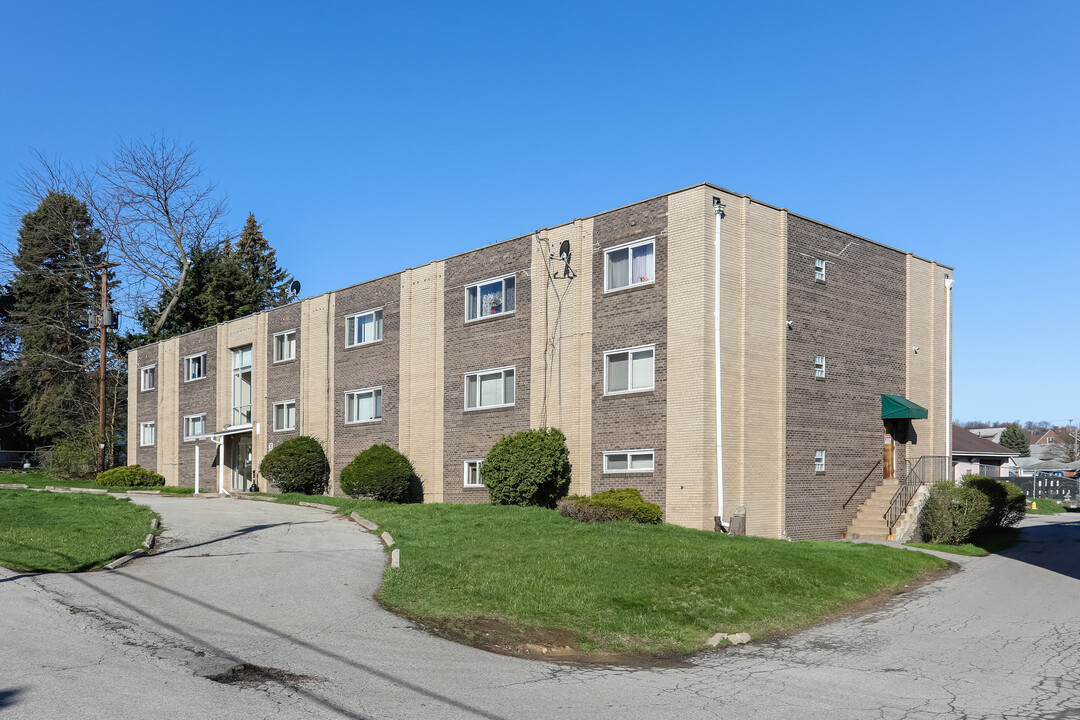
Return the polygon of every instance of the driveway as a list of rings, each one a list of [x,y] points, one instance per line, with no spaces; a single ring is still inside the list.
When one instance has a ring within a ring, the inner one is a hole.
[[[650,669],[569,666],[507,658],[444,641],[381,609],[372,599],[387,559],[379,541],[347,520],[313,509],[231,499],[139,498],[161,514],[165,528],[157,553],[112,572],[28,577],[0,569],[0,716],[7,718],[537,718],[788,718],[1080,718],[1080,524],[1070,516],[1029,516],[1020,543],[1002,557],[955,558],[962,570],[936,583],[906,592],[866,615],[844,618],[783,638],[699,654],[687,666]]]

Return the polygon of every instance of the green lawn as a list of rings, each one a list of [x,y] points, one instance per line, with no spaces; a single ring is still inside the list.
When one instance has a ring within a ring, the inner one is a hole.
[[[402,568],[387,570],[378,598],[385,606],[409,617],[455,630],[467,642],[473,621],[493,618],[527,635],[536,628],[571,631],[583,650],[613,652],[687,652],[701,649],[714,632],[747,632],[756,637],[814,624],[850,604],[909,583],[924,571],[942,568],[947,562],[926,554],[869,544],[795,542],[728,536],[667,525],[649,526],[627,523],[581,524],[544,509],[450,504],[397,505],[336,498],[284,495],[281,502],[311,501],[338,506],[345,513],[355,510],[392,534],[402,554]]]
[[[938,543],[907,543],[912,547],[932,550],[964,556],[983,556],[1002,551],[1011,547],[1019,540],[1020,528],[1004,528],[977,534],[969,543],[958,545],[950,545]]]
[[[1027,512],[1030,514],[1055,514],[1069,512],[1067,507],[1049,499],[1029,498],[1029,506]],[[1036,509],[1032,509],[1030,505],[1033,501],[1036,505]]]
[[[48,493],[29,490],[0,490],[0,566],[22,571],[74,572],[97,568],[137,548],[149,532],[154,513],[148,508],[106,495]]]
[[[189,487],[169,486],[139,487],[105,487],[97,485],[94,479],[84,480],[74,480],[59,478],[43,473],[2,473],[0,477],[0,484],[24,484],[31,488],[44,488],[48,486],[78,488],[105,489],[111,492],[124,492],[128,490],[147,491],[145,490],[160,491],[166,494],[188,495],[193,494],[194,489]]]

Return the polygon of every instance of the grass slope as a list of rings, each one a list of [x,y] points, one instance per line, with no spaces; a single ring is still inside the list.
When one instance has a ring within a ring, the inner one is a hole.
[[[111,492],[124,492],[128,490],[151,491],[160,491],[165,494],[188,495],[194,492],[194,488],[179,486],[127,487],[105,487],[97,484],[94,479],[86,480],[75,480],[55,477],[44,473],[2,473],[0,477],[0,484],[24,484],[31,488],[44,488],[48,486],[71,488],[105,489]]]
[[[1028,498],[1029,505],[1027,511],[1028,514],[1055,514],[1068,512],[1068,508],[1052,500],[1044,498]],[[1030,505],[1033,501],[1036,506],[1033,510]]]
[[[149,531],[154,514],[149,508],[105,495],[63,494],[25,490],[0,490],[0,565],[20,571],[43,571],[72,572],[98,568],[138,547]]]
[[[532,628],[571,631],[583,650],[611,652],[685,652],[701,649],[714,632],[747,632],[756,637],[813,624],[848,605],[885,590],[900,588],[924,571],[945,567],[946,561],[921,553],[868,544],[784,541],[728,536],[667,525],[647,526],[628,523],[582,524],[545,509],[453,504],[395,505],[335,498],[284,495],[282,502],[309,500],[336,505],[345,513],[355,510],[392,534],[403,555],[403,568],[387,570],[378,598],[387,606],[410,617],[452,627],[457,622],[467,641],[469,623],[484,618],[499,620],[525,633]]]

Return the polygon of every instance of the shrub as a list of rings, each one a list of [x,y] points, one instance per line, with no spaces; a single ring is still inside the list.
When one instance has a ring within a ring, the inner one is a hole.
[[[96,481],[97,485],[113,487],[149,487],[165,485],[165,479],[162,475],[135,465],[117,467],[98,474]]]
[[[557,500],[566,494],[570,481],[569,455],[564,434],[557,428],[539,428],[506,435],[499,439],[489,452],[482,465],[483,480],[493,504],[500,505],[533,505],[552,508]]]
[[[263,459],[259,467],[259,473],[282,492],[294,492],[314,495],[325,493],[328,485],[330,470],[326,456],[318,440],[309,436],[300,436],[285,441],[273,448]]]
[[[84,478],[90,476],[96,471],[98,450],[96,440],[97,428],[88,427],[79,431],[74,436],[56,441],[54,446],[47,454],[44,462],[45,468],[57,475],[70,478]]]
[[[399,451],[385,444],[377,444],[368,448],[355,457],[340,473],[340,486],[344,493],[355,498],[365,497],[380,501],[401,503],[409,501],[412,488],[420,482],[409,459]]]
[[[922,536],[925,541],[931,543],[962,544],[981,526],[989,508],[989,501],[983,493],[971,487],[959,486],[949,480],[931,485],[928,498],[920,516]]]
[[[560,515],[583,522],[604,522],[614,520],[627,520],[644,524],[658,524],[662,522],[662,510],[659,505],[644,501],[640,491],[635,488],[609,490],[589,496],[570,496],[559,501],[557,507]]]
[[[984,494],[989,502],[989,509],[983,521],[981,529],[1000,529],[1016,525],[1026,515],[1026,497],[1021,488],[1011,483],[979,475],[965,475],[962,481],[963,486],[973,488]]]
[[[1012,527],[1018,524],[1026,516],[1028,501],[1026,495],[1022,489],[1016,484],[1006,481],[999,481],[1001,485],[1005,488],[1007,496],[1006,507],[1003,517],[1001,527]]]

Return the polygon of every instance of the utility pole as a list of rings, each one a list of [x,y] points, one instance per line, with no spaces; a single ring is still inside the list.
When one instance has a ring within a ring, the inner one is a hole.
[[[107,277],[109,268],[118,266],[118,263],[107,263],[100,267],[101,279],[101,304],[99,324],[100,332],[99,379],[99,447],[97,461],[98,471],[102,473],[105,469],[105,449],[107,445],[106,428],[106,334],[109,327],[116,329],[118,325],[118,316],[110,309],[108,301],[108,284]]]

